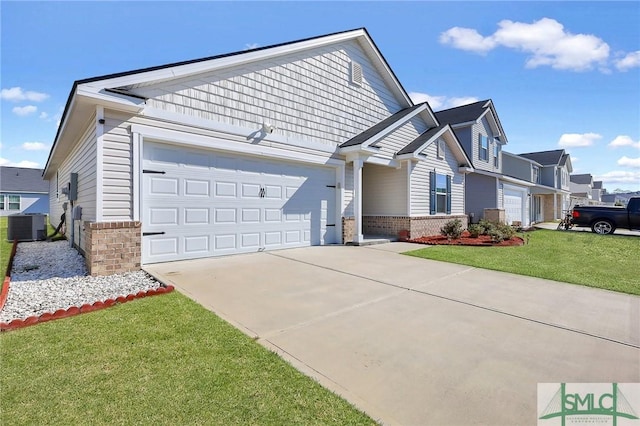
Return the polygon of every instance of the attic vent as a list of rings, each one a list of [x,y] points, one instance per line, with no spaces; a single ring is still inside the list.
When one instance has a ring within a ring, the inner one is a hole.
[[[363,78],[363,73],[361,64],[353,61],[351,63],[351,82],[356,85],[358,86],[362,86]]]

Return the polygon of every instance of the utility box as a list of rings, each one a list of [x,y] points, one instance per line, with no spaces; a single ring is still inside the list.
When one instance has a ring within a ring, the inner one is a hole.
[[[46,239],[46,214],[16,214],[8,216],[7,240],[12,241],[16,240],[21,241],[34,241]]]
[[[76,173],[71,173],[70,176],[69,188],[69,192],[68,197],[69,201],[76,201],[78,197],[78,174]]]

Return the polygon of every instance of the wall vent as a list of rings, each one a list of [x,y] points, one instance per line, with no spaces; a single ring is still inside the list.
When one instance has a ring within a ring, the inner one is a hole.
[[[363,80],[363,72],[361,64],[353,61],[351,63],[351,82],[356,85],[358,86],[362,86]]]

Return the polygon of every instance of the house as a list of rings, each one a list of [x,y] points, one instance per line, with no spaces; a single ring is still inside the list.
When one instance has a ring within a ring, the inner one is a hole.
[[[606,191],[604,187],[603,189],[603,182],[601,181],[593,181],[592,194],[591,198],[597,203],[601,203],[602,201],[602,195],[606,194]]]
[[[474,169],[451,126],[440,123],[427,103],[415,105],[364,28],[283,44],[81,80],[74,82],[43,176],[50,181],[51,211],[54,216],[69,208],[67,229],[73,229],[73,243],[84,253],[90,273],[96,275],[137,269],[143,264],[303,246],[342,243],[363,244],[365,234],[396,236],[402,229],[414,236],[435,234],[446,221],[459,217],[466,226],[464,202],[465,176]]]
[[[570,177],[570,185],[572,204],[590,205],[593,204],[592,200],[593,182],[593,178],[591,174],[572,174]]]
[[[502,148],[508,141],[493,103],[490,99],[436,112],[436,117],[440,123],[449,123],[453,129],[467,155],[471,160],[474,171],[466,176],[465,209],[472,221],[478,221],[483,218],[502,221],[511,224],[517,223],[523,226],[529,226],[530,222],[528,188],[532,185],[530,181],[514,178],[503,173]]]
[[[6,167],[2,166],[0,169],[0,216],[6,216],[19,213],[42,213],[47,214],[49,211],[49,184],[42,177],[43,169],[38,169],[14,167]]]
[[[569,154],[562,149],[555,150],[534,152],[518,154],[519,156],[532,161],[532,171],[536,185],[530,188],[533,215],[541,221],[553,221],[561,218],[564,213],[572,207],[570,196],[570,185],[569,176],[573,170]]]

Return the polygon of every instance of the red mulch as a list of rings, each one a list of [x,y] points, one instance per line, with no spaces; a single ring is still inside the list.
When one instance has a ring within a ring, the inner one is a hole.
[[[454,245],[477,246],[520,246],[524,245],[523,239],[519,237],[514,237],[508,240],[503,241],[499,243],[493,243],[490,236],[485,235],[481,235],[476,238],[471,237],[468,231],[464,231],[460,239],[456,239],[448,240],[446,236],[439,235],[435,236],[423,237],[409,240],[408,242],[431,245]]]

